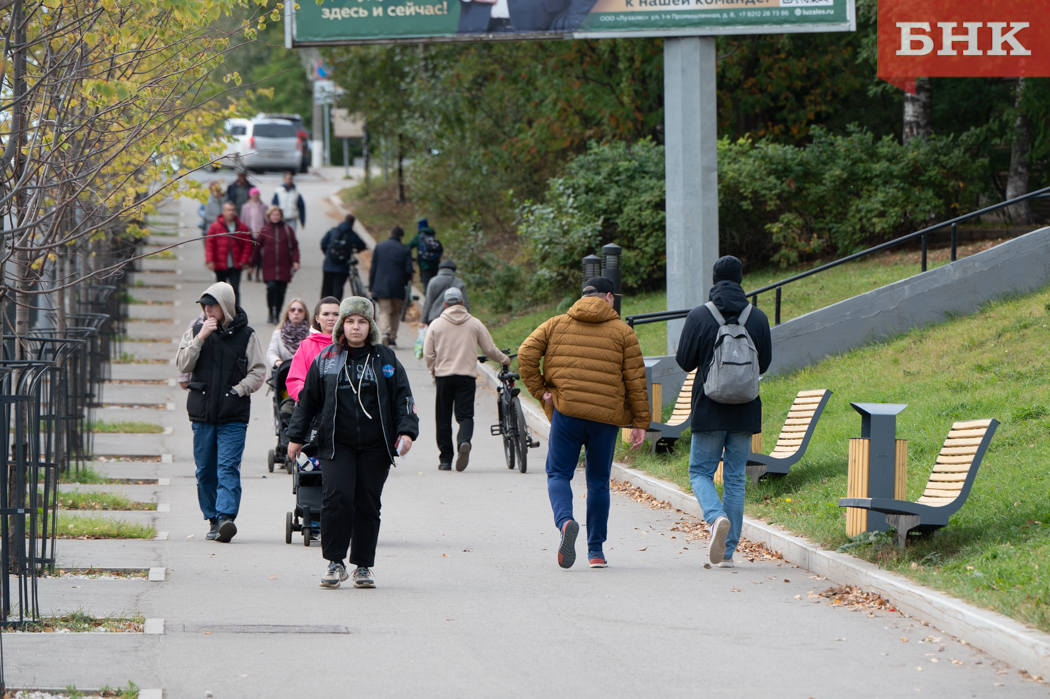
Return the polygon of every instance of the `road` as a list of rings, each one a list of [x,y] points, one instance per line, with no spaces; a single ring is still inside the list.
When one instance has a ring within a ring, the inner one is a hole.
[[[131,679],[142,688],[162,688],[166,697],[261,697],[355,695],[379,697],[829,697],[1043,697],[1046,687],[917,621],[891,612],[850,611],[810,597],[830,584],[779,560],[744,562],[735,570],[705,569],[706,545],[679,529],[684,516],[613,494],[607,570],[556,565],[558,538],[547,501],[544,471],[545,445],[531,453],[528,474],[506,470],[499,441],[485,427],[495,421],[495,395],[479,384],[475,441],[469,469],[439,473],[432,420],[434,389],[423,365],[410,355],[414,329],[407,328],[399,350],[420,407],[422,433],[410,455],[396,467],[386,485],[374,590],[321,590],[317,584],[325,568],[319,548],[284,544],[284,515],[293,505],[289,476],[265,470],[267,450],[274,446],[270,396],[256,393],[242,473],[244,492],[236,539],[228,545],[205,541],[206,524],[197,509],[190,426],[185,417],[185,394],[176,387],[123,385],[108,388],[107,401],[174,403],[174,410],[127,410],[173,429],[172,435],[111,437],[95,450],[115,455],[171,453],[171,463],[100,463],[113,476],[170,478],[170,485],[124,486],[171,506],[151,519],[167,541],[125,542],[60,542],[60,556],[70,565],[165,567],[168,579],[160,583],[55,579],[41,582],[42,607],[57,612],[80,608],[97,615],[138,612],[164,621],[164,635],[102,634],[4,634],[7,679],[12,685],[41,687],[121,685]],[[178,289],[134,289],[136,297],[177,302],[178,306],[135,306],[135,314],[161,321],[130,323],[131,333],[178,336],[198,311],[193,302],[213,279],[204,267],[202,246],[195,242],[180,247],[179,260],[148,262],[137,280],[156,285],[176,279]],[[299,180],[310,214],[301,238],[303,264],[287,295],[315,302],[321,281],[320,238],[338,214],[325,200],[344,184],[310,176]],[[263,341],[269,341],[264,285],[243,281],[243,304]],[[174,376],[174,365],[116,365],[117,379],[166,379]],[[175,344],[134,344],[140,357],[174,357]],[[194,235],[195,203],[177,202],[183,235]],[[583,520],[583,477],[576,479],[578,517]],[[259,178],[267,195],[280,178]]]

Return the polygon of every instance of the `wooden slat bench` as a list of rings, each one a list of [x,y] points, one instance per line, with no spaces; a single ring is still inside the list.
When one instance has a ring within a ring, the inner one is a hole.
[[[802,458],[808,446],[820,417],[833,392],[825,389],[799,391],[789,411],[776,445],[769,455],[753,452],[749,456],[745,474],[754,484],[763,476],[769,474],[786,475],[792,466]]]
[[[955,422],[944,443],[923,494],[916,502],[883,498],[841,498],[838,506],[861,508],[886,513],[888,524],[896,529],[898,547],[904,547],[908,533],[913,530],[929,533],[947,525],[950,517],[964,505],[984,455],[999,423],[993,419]]]
[[[688,374],[676,401],[673,413],[667,423],[651,422],[648,431],[658,433],[657,439],[652,441],[654,452],[658,450],[668,450],[680,437],[682,432],[690,426],[690,420],[692,412],[692,387],[697,372],[694,370]]]

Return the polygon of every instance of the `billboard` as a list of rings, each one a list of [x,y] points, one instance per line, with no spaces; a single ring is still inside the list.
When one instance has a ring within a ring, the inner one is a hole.
[[[805,32],[853,31],[855,27],[854,0],[326,0],[321,4],[302,2],[294,13],[291,28],[293,46],[337,45],[368,43],[638,37]]]

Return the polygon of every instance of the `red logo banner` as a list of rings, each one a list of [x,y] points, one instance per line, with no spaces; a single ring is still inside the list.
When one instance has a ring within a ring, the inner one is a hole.
[[[879,0],[877,38],[878,77],[914,94],[916,77],[1050,77],[1050,0]]]

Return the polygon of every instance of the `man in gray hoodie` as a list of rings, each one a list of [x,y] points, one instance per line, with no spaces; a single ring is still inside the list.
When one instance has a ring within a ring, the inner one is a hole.
[[[425,327],[440,317],[445,309],[444,302],[444,292],[450,288],[458,288],[461,292],[464,306],[469,311],[470,307],[465,288],[465,282],[455,274],[457,268],[455,263],[451,260],[446,259],[440,263],[438,272],[430,281],[425,290],[425,299],[420,319],[420,327]]]
[[[254,330],[248,326],[245,311],[235,304],[233,287],[224,282],[216,282],[198,300],[206,319],[197,321],[182,337],[176,359],[177,370],[189,375],[187,409],[194,433],[193,443],[199,502],[203,515],[212,524],[206,539],[228,543],[237,532],[234,521],[238,513],[241,493],[240,471],[251,404],[250,395],[263,385],[266,369],[262,346]]]
[[[436,428],[437,442],[440,453],[439,470],[450,470],[454,453],[451,421],[453,412],[460,429],[457,436],[458,452],[456,471],[463,471],[468,465],[473,429],[474,405],[477,376],[477,347],[489,358],[508,367],[511,360],[495,346],[488,331],[480,321],[472,316],[463,305],[464,297],[459,288],[449,288],[443,295],[443,312],[430,326],[424,345],[424,356],[427,368],[436,379]]]

